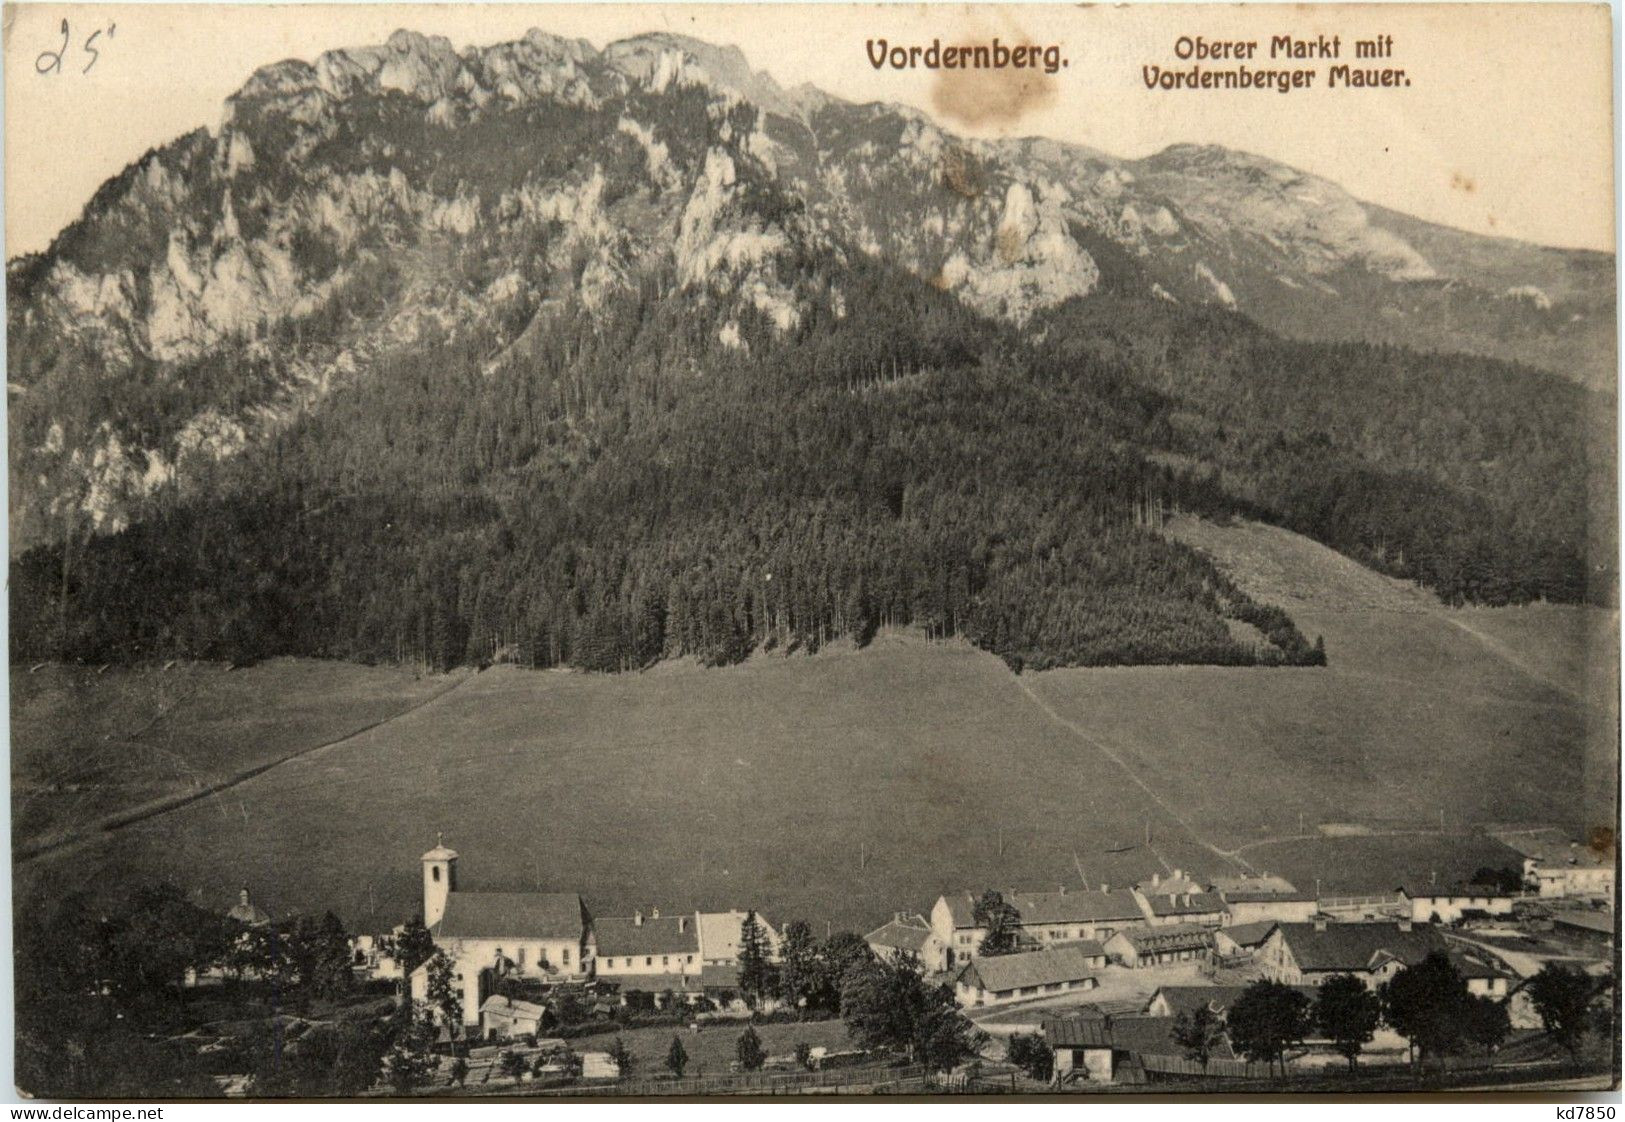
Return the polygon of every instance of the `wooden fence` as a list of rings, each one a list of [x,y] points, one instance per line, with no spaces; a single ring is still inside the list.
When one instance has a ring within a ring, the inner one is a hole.
[[[841,1068],[817,1072],[769,1073],[736,1073],[685,1078],[657,1078],[575,1083],[543,1088],[518,1084],[509,1093],[524,1095],[643,1097],[666,1096],[771,1096],[918,1093],[926,1088],[927,1074],[920,1064],[903,1067]]]

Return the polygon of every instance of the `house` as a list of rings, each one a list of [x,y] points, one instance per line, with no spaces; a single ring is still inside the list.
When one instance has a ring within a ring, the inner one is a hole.
[[[1471,919],[1511,916],[1514,899],[1510,893],[1491,885],[1455,885],[1445,886],[1403,887],[1399,890],[1402,902],[1407,904],[1412,923],[1457,923]]]
[[[596,978],[611,980],[643,975],[699,975],[703,967],[696,917],[691,913],[662,917],[656,908],[646,915],[640,910],[629,917],[600,917],[593,921],[594,951],[593,967]]]
[[[1214,953],[1216,958],[1226,963],[1244,963],[1253,961],[1275,936],[1279,925],[1273,920],[1219,927],[1214,933]]]
[[[240,890],[238,903],[232,906],[226,913],[228,919],[252,928],[264,928],[269,926],[271,921],[269,916],[251,901],[249,889],[245,886]]]
[[[1080,1082],[1144,1082],[1149,1079],[1185,1077],[1259,1077],[1265,1074],[1262,1065],[1245,1065],[1236,1060],[1227,1039],[1221,1037],[1206,1067],[1185,1058],[1185,1049],[1175,1038],[1176,1019],[1169,1016],[1107,1015],[1091,1010],[1070,1016],[1043,1020],[1041,1029],[1054,1054],[1054,1078],[1059,1087]]]
[[[1113,890],[1104,885],[1098,891],[1087,889],[1072,891],[1062,889],[1055,892],[1008,892],[1003,897],[1017,912],[1016,932],[1021,943],[1031,948],[1090,939],[1103,942],[1125,927],[1146,927],[1146,917],[1133,891],[1126,889]],[[945,947],[945,966],[951,968],[977,956],[985,930],[975,922],[974,914],[977,898],[968,891],[939,897],[931,912],[931,928]]]
[[[1498,1000],[1506,1000],[1516,976],[1489,953],[1472,948],[1453,946],[1450,951],[1451,962],[1466,981],[1468,991],[1471,995],[1488,997]]]
[[[1003,955],[978,956],[962,968],[955,982],[955,999],[963,1007],[983,1006],[1054,994],[1091,989],[1097,984],[1095,972],[1105,965],[1105,953],[1098,943],[1085,942],[1078,944]]]
[[[1225,925],[1238,925],[1268,921],[1283,922],[1309,922],[1319,910],[1315,894],[1300,891],[1289,881],[1274,875],[1244,875],[1235,877],[1216,878],[1209,884],[1209,891],[1218,893],[1225,902]]]
[[[1213,933],[1208,927],[1197,924],[1177,924],[1161,927],[1123,930],[1116,933],[1104,946],[1110,960],[1132,968],[1190,961],[1207,961],[1213,949]]]
[[[491,995],[479,1008],[480,1037],[487,1040],[503,1039],[536,1034],[541,1031],[546,1013],[545,1006],[532,1002],[511,999],[500,995]]]
[[[712,966],[738,966],[743,927],[749,913],[736,909],[725,912],[695,913],[694,920],[699,942],[699,953],[702,964]],[[769,959],[774,962],[779,959],[781,936],[764,915],[754,913]]]
[[[863,938],[875,956],[886,960],[901,952],[915,956],[927,972],[936,973],[947,969],[946,954],[947,947],[932,929],[928,920],[916,913],[897,912],[892,920]]]
[[[1083,1014],[1063,1018],[1045,1019],[1042,1023],[1042,1031],[1054,1054],[1054,1078],[1060,1086],[1081,1079],[1093,1082],[1110,1083],[1114,1075],[1112,1038],[1105,1016]]]
[[[1519,853],[1523,859],[1523,879],[1540,897],[1612,900],[1614,895],[1616,855],[1612,846],[1593,848],[1571,839],[1558,829],[1496,834],[1497,839]]]
[[[1220,927],[1225,917],[1225,902],[1218,893],[1198,892],[1146,896],[1140,893],[1139,902],[1149,925],[1155,927],[1191,924],[1213,928]]]
[[[1396,923],[1330,923],[1320,920],[1309,923],[1280,923],[1274,937],[1280,940],[1276,953],[1267,957],[1264,976],[1286,983],[1318,986],[1328,978],[1340,974],[1352,974],[1373,988],[1405,967],[1419,963],[1431,953],[1447,951],[1446,943],[1436,928],[1403,920]]]
[[[456,983],[461,987],[463,1016],[467,1026],[478,1025],[482,1007],[496,979],[509,976],[546,981],[583,980],[590,971],[593,948],[590,919],[581,897],[575,893],[505,892],[467,892],[457,890],[458,854],[439,843],[422,857],[423,917],[438,948],[451,960]],[[420,1003],[428,1000],[428,963],[415,970],[410,980],[412,998]]]

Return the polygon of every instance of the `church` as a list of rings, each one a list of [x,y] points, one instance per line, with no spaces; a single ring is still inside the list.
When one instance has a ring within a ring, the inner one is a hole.
[[[511,975],[550,982],[583,981],[589,976],[593,952],[590,918],[580,895],[572,893],[506,892],[461,892],[457,890],[458,853],[439,842],[422,856],[423,918],[437,947],[450,959],[463,992],[462,1013],[467,1024],[477,1023],[489,978]],[[413,974],[410,987],[414,1001],[427,1001],[427,968],[421,965]]]
[[[421,856],[423,919],[435,944],[452,962],[461,993],[464,1024],[474,1026],[498,979],[509,977],[551,984],[603,979],[628,990],[667,991],[737,990],[737,962],[748,912],[738,909],[721,912],[691,912],[662,918],[659,911],[594,920],[579,893],[471,892],[458,890],[458,854],[438,838],[436,846]],[[777,960],[781,936],[763,916],[755,915],[768,959]],[[414,1002],[427,1002],[427,965],[413,972],[409,986]]]

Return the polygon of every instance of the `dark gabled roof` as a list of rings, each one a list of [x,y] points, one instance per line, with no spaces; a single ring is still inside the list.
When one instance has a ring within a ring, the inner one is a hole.
[[[1510,972],[1500,967],[1486,955],[1485,956],[1452,948],[1450,955],[1451,962],[1464,978],[1505,978],[1516,977]]]
[[[1208,985],[1167,985],[1159,988],[1147,1004],[1147,1010],[1160,994],[1170,1011],[1169,1015],[1177,1017],[1181,1012],[1191,1013],[1204,1006],[1210,1006],[1220,1013],[1225,1012],[1248,987],[1241,985],[1216,986]],[[1318,994],[1318,988],[1311,986],[1294,987],[1313,1002]]]
[[[1447,949],[1442,936],[1430,925],[1418,924],[1405,931],[1404,925],[1379,923],[1328,923],[1319,931],[1314,923],[1280,923],[1283,937],[1299,967],[1307,971],[1336,971],[1363,972],[1370,969],[1379,956],[1396,958],[1408,965],[1419,963],[1430,953]]]
[[[593,922],[597,956],[605,958],[620,956],[641,956],[698,953],[699,944],[693,915],[643,917],[640,922],[636,917],[598,917]]]
[[[912,923],[893,920],[865,936],[865,943],[904,950],[918,954],[932,937],[933,933],[927,924],[916,925]]]
[[[1553,923],[1604,934],[1614,934],[1618,923],[1612,912],[1583,911],[1559,912],[1553,916]]]
[[[1279,925],[1276,921],[1265,920],[1256,922],[1234,925],[1220,928],[1219,931],[1225,934],[1229,939],[1242,946],[1256,946],[1264,942]]]
[[[1116,920],[1143,919],[1143,914],[1132,892],[1128,888],[1103,891],[1085,889],[1065,892],[1017,892],[1004,894],[1004,900],[1015,908],[1023,925],[1086,923]],[[955,928],[973,928],[976,897],[967,892],[945,896]]]
[[[1195,892],[1169,896],[1148,896],[1147,901],[1154,916],[1165,916],[1213,913],[1223,911],[1225,901],[1216,893]]]
[[[1102,1015],[1083,1014],[1059,1018],[1045,1018],[1042,1023],[1042,1031],[1051,1047],[1110,1048],[1112,1043],[1106,1020]]]
[[[970,962],[960,974],[960,982],[994,993],[1029,987],[1076,981],[1093,976],[1092,956],[1082,948],[1074,946],[1054,948],[1015,954],[977,957]]]
[[[1155,952],[1206,947],[1211,945],[1212,937],[1210,929],[1196,924],[1176,924],[1162,927],[1126,930],[1118,933],[1118,937],[1126,938],[1138,953]]]
[[[1055,941],[1049,944],[1047,949],[1074,949],[1091,958],[1099,959],[1107,957],[1103,943],[1098,940],[1088,939],[1081,940]]]
[[[1113,1050],[1140,1055],[1183,1055],[1186,1049],[1174,1039],[1176,1017],[1136,1016],[1111,1016],[1108,1023]],[[1233,1055],[1227,1040],[1222,1040],[1213,1051],[1213,1058],[1229,1060]]]
[[[736,965],[715,965],[707,964],[702,967],[700,979],[703,988],[735,989],[739,988],[740,968]]]
[[[587,922],[587,913],[579,895],[571,893],[510,893],[452,892],[447,895],[444,915],[431,931],[436,938],[571,939],[581,938]]]
[[[670,972],[653,972],[640,974],[606,974],[602,980],[616,984],[624,992],[662,993],[668,991],[679,991],[697,989],[701,982],[701,976]]]

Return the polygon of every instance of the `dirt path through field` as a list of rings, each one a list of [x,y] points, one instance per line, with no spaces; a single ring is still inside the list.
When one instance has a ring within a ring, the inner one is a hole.
[[[1203,836],[1180,814],[1140,777],[1130,765],[1104,742],[1088,732],[1077,723],[1059,713],[1020,675],[1013,674],[1012,679],[1020,690],[1053,722],[1118,766],[1152,801],[1159,808],[1199,844],[1216,855],[1250,873],[1257,872],[1239,853],[1225,851]]]
[[[82,830],[54,837],[14,851],[14,864],[23,864],[45,855],[79,847],[131,826],[150,820],[226,791],[292,760],[306,757],[314,753],[339,746],[417,712],[445,698],[475,678],[479,672],[474,670],[423,700],[337,738],[300,748],[278,757],[232,774],[198,788],[174,793],[103,817]],[[173,710],[171,706],[148,723],[149,727]]]

